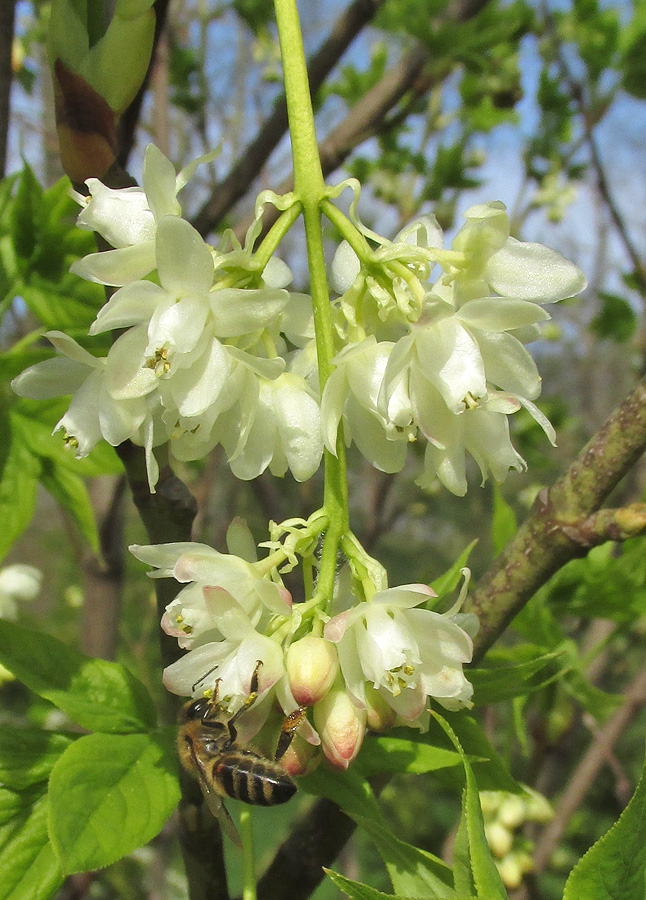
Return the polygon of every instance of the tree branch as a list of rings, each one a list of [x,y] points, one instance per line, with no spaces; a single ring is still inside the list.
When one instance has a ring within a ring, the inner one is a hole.
[[[0,4],[0,178],[4,177],[6,169],[10,108],[10,96],[12,81],[12,50],[14,31],[15,10],[16,0],[3,0]]]
[[[552,488],[541,491],[534,505],[532,513],[512,541],[471,592],[467,610],[477,613],[480,621],[480,631],[475,641],[475,660],[480,659],[534,593],[566,562],[585,553],[590,544],[612,538],[626,529],[628,534],[641,533],[643,512],[641,503],[622,510],[606,510],[593,516],[614,488],[637,461],[646,448],[646,379],[643,379],[583,449],[564,475]],[[632,528],[638,520],[640,524],[635,532]]]

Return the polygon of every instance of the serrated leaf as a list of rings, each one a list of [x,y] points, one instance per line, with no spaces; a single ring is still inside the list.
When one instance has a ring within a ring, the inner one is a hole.
[[[421,774],[453,766],[460,765],[461,760],[457,752],[441,747],[431,745],[418,739],[388,736],[366,736],[359,758],[355,764],[367,777],[385,773],[400,773]]]
[[[644,900],[646,863],[646,761],[642,775],[632,798],[615,825],[588,850],[571,872],[566,882],[563,900]]]
[[[388,828],[365,817],[352,816],[358,826],[368,833],[374,842],[387,868],[395,893],[418,898],[436,898],[446,900],[455,896],[451,869],[442,860],[430,853],[398,839]]]
[[[0,662],[30,689],[62,710],[83,728],[113,733],[144,731],[156,725],[156,712],[148,691],[126,668],[116,663],[87,657],[54,638],[7,621],[0,620]]]
[[[561,661],[563,666],[569,663],[563,651],[559,650],[541,654],[540,648],[535,648],[535,656],[513,665],[505,664],[497,664],[496,653],[489,653],[487,660],[493,667],[489,669],[470,669],[468,677],[474,688],[473,702],[477,705],[484,705],[507,700],[536,691],[552,681],[561,670],[561,666],[552,665]]]
[[[463,794],[459,847],[468,844],[469,867],[472,875],[472,880],[477,896],[493,900],[507,900],[507,893],[488,846],[484,830],[484,823],[475,776],[458,738],[449,724],[442,716],[432,711],[433,716],[445,732],[461,756],[465,773],[465,788]],[[456,886],[460,892],[466,886],[467,892],[471,892],[470,879],[460,877],[459,882],[456,872]]]
[[[311,774],[299,779],[299,788],[309,793],[325,797],[331,800],[348,813],[382,821],[383,815],[368,781],[354,766],[343,772],[325,766],[321,766]]]
[[[47,781],[53,767],[63,752],[75,740],[74,736],[38,729],[4,725],[0,731],[0,783],[15,790],[22,790],[33,785]]]
[[[65,874],[105,867],[146,843],[158,834],[179,801],[180,795],[174,740],[172,736],[159,734],[138,734],[120,735],[93,734],[83,736],[66,750],[53,769],[49,784],[50,814],[49,824],[50,838]]]
[[[396,895],[386,894],[365,884],[353,881],[329,869],[324,869],[325,873],[336,886],[351,900],[410,900],[410,898],[403,898]]]
[[[63,881],[63,875],[49,840],[47,829],[48,807],[48,798],[42,791],[38,794],[18,794],[0,787],[0,874],[0,900],[47,900],[55,894]]]
[[[522,793],[523,789],[511,775],[500,755],[491,744],[483,730],[474,718],[461,711],[453,713],[443,709],[443,717],[451,726],[456,734],[463,749],[476,769],[480,789],[508,791],[514,793]],[[423,739],[434,745],[442,746],[449,742],[437,722],[431,719],[429,730]],[[458,772],[455,768],[438,770],[436,777],[445,783],[450,783],[453,787],[460,786],[464,783],[462,775],[458,778]]]

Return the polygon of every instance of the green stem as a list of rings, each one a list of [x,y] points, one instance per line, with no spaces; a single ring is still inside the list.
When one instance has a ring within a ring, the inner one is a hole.
[[[302,203],[315,327],[320,389],[322,393],[332,370],[332,359],[335,353],[332,321],[324,257],[320,206],[325,197],[325,187],[318,149],[301,31],[296,0],[274,0],[281,52],[293,159],[295,193]],[[335,456],[325,451],[325,464],[324,508],[330,520],[330,528],[326,535],[322,552],[318,588],[329,600],[332,596],[337,556],[341,538],[348,528],[347,476],[343,435],[340,427]]]
[[[282,240],[302,212],[302,207],[300,203],[296,202],[282,213],[270,229],[254,254],[254,258],[264,270],[264,268]]]
[[[252,826],[251,809],[247,807],[242,807],[240,814],[240,829],[243,851],[243,879],[242,900],[256,900],[256,883],[254,850]]]

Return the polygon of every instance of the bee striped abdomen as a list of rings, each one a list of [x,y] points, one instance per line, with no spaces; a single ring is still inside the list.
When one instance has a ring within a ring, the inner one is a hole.
[[[249,750],[234,753],[224,754],[214,766],[213,771],[214,778],[226,795],[252,805],[275,805],[283,803],[290,799],[296,791],[296,786],[290,777],[275,764]]]

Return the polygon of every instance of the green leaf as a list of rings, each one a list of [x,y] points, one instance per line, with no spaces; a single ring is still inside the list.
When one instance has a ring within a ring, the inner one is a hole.
[[[436,578],[430,583],[430,587],[434,590],[440,599],[454,591],[462,578],[461,569],[465,567],[468,561],[470,555],[477,543],[477,539],[470,543],[446,572]]]
[[[37,240],[37,233],[36,224],[38,208],[43,192],[31,168],[25,163],[20,178],[12,210],[11,222],[13,243],[18,255],[24,259],[29,259],[35,251]]]
[[[74,740],[74,736],[38,729],[4,725],[0,731],[0,782],[6,786],[15,790],[22,790],[35,784],[47,781],[53,767],[63,752]]]
[[[470,757],[477,772],[480,789],[508,791],[514,793],[522,793],[523,789],[510,774],[502,758],[490,743],[482,728],[474,718],[461,711],[453,713],[443,709],[442,713],[444,718],[454,730],[465,753]],[[432,717],[429,730],[423,739],[433,745],[442,746],[449,742],[445,736],[445,732]],[[464,783],[462,777],[457,778],[459,772],[453,769],[438,770],[437,778],[455,787]]]
[[[615,825],[588,850],[571,872],[566,883],[563,900],[644,900],[646,863],[646,762],[633,797]]]
[[[521,645],[510,651],[493,651],[488,654],[486,660],[492,668],[469,669],[468,677],[474,687],[474,696],[473,700],[476,705],[484,705],[507,700],[533,692],[550,683],[569,661],[563,649],[545,653],[542,649],[531,645]],[[519,661],[511,665],[504,663],[509,661],[510,654],[515,654]],[[522,649],[526,658],[521,661]]]
[[[517,521],[515,513],[513,509],[504,498],[499,488],[496,485],[493,492],[493,516],[491,537],[495,556],[499,555],[516,534],[517,528]]]
[[[31,520],[35,508],[39,471],[38,461],[34,459],[22,440],[22,436],[12,428],[9,416],[0,414],[0,519],[2,526],[0,533],[0,559],[4,557],[14,542],[25,529]]]
[[[352,816],[358,826],[368,833],[374,842],[387,868],[395,893],[420,898],[453,898],[455,894],[451,869],[442,860],[430,853],[398,839],[388,828],[367,818],[359,816]]]
[[[634,335],[637,327],[637,317],[630,304],[626,299],[618,295],[605,292],[599,292],[599,298],[602,303],[602,308],[590,324],[590,331],[602,339],[611,339],[618,343],[626,342]]]
[[[352,900],[407,900],[407,898],[397,897],[397,895],[386,894],[376,889],[364,884],[353,881],[329,869],[324,869],[326,874],[342,893]]]
[[[156,725],[156,715],[154,705],[145,687],[124,667],[116,663],[87,657],[69,648],[55,638],[0,619],[0,662],[30,689],[62,710],[82,727],[91,730],[110,732],[129,732],[146,730]]]
[[[384,773],[401,773],[420,774],[448,767],[459,765],[461,761],[457,752],[441,747],[430,745],[422,740],[390,736],[367,736],[362,747],[360,755],[355,765],[368,777]]]
[[[95,554],[100,554],[100,547],[98,531],[91,501],[83,478],[72,470],[68,464],[54,464],[50,466],[43,465],[42,484],[66,511],[76,524]]]
[[[49,784],[50,812],[50,837],[65,874],[105,867],[144,844],[157,835],[180,799],[174,736],[163,734],[139,734],[119,735],[91,734],[80,738],[66,750],[53,769]]]
[[[477,896],[493,900],[507,900],[507,894],[488,846],[484,830],[484,823],[475,776],[464,751],[454,731],[443,717],[432,711],[433,715],[460,754],[464,766],[466,785],[463,793],[460,846],[468,843],[469,865]],[[470,878],[462,879],[468,893],[472,893]],[[463,887],[457,884],[458,877],[456,871],[456,886],[459,892]]]
[[[18,794],[0,786],[0,874],[0,900],[47,900],[55,894],[63,881],[63,875],[49,840],[47,831],[48,801],[44,793]]]
[[[349,814],[367,817],[379,821],[383,821],[383,815],[367,779],[353,766],[344,772],[325,766],[321,766],[311,774],[299,779],[299,788],[309,793],[328,798]]]

